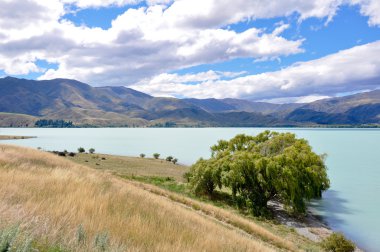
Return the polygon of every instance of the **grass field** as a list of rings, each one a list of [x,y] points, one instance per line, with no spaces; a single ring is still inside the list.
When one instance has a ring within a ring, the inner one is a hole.
[[[59,248],[63,251],[103,251],[135,251],[271,251],[276,248],[267,242],[256,239],[233,228],[228,227],[191,209],[184,207],[168,198],[157,195],[109,174],[79,165],[51,154],[25,148],[1,145],[0,150],[0,217],[2,229],[19,224],[20,229],[19,242],[31,239],[32,245],[43,251],[48,251],[52,248]]]
[[[320,251],[318,245],[298,235],[290,229],[274,223],[247,218],[227,208],[218,207],[147,183],[153,178],[157,179],[171,177],[170,181],[181,184],[182,175],[189,168],[160,160],[119,157],[94,154],[80,154],[70,160],[45,152],[14,146],[0,145],[0,252],[4,239],[9,239],[15,247],[33,247],[41,251],[300,251]],[[148,179],[144,183],[126,178],[132,175]],[[82,162],[88,166],[78,164]]]
[[[109,171],[114,174],[120,176],[138,176],[161,177],[169,177],[173,178],[178,181],[184,181],[183,174],[189,171],[189,167],[176,164],[160,159],[146,158],[132,157],[118,156],[99,154],[88,154],[82,153],[77,155],[74,157],[66,157],[69,159],[77,163],[91,167],[97,169]]]
[[[255,218],[248,214],[236,210],[236,208],[221,195],[217,198],[210,199],[207,197],[200,198],[193,195],[187,186],[183,177],[184,173],[188,172],[190,167],[179,165],[175,165],[164,160],[148,158],[118,156],[99,154],[78,154],[74,157],[66,157],[70,160],[96,169],[106,171],[110,173],[127,179],[127,183],[132,183],[153,193],[170,198],[172,200],[204,213],[218,219],[223,222],[227,222],[247,232],[257,236],[264,240],[268,239],[268,229],[272,233],[283,238],[292,243],[298,248],[302,250],[313,251],[321,250],[317,244],[299,235],[291,229],[283,225],[279,224],[274,220],[264,220],[260,218]],[[232,213],[239,218],[234,219],[229,216]],[[263,234],[256,230],[264,230]],[[282,246],[280,241],[279,246]]]

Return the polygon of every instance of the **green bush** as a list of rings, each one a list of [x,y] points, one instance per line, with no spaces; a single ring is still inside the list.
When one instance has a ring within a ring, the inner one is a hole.
[[[140,156],[141,158],[145,158],[143,157],[147,156],[143,153],[141,153]]]
[[[172,156],[168,156],[166,159],[166,161],[170,162],[174,159],[173,158]]]
[[[218,185],[221,189],[222,184],[221,183],[220,170],[214,168],[214,163],[207,160],[201,159],[196,162],[192,167],[189,176],[190,181],[190,185],[193,190],[195,194],[200,195],[204,194],[211,195],[216,187]]]
[[[90,148],[89,150],[89,154],[90,152],[91,154],[95,153],[95,149],[94,148]]]
[[[106,251],[109,245],[109,237],[107,232],[103,232],[105,233],[100,233],[96,235],[94,243],[95,247],[99,249],[101,251]]]
[[[84,153],[85,151],[86,150],[82,147],[79,147],[78,150],[79,153]]]
[[[353,252],[355,249],[355,244],[349,240],[344,237],[345,236],[340,233],[333,233],[328,237],[324,240],[322,241],[321,245],[324,250],[328,252]]]
[[[81,245],[82,244],[84,244],[86,240],[86,236],[87,236],[84,228],[82,224],[80,225],[79,225],[76,233],[76,237],[77,243]]]
[[[155,159],[158,159],[160,155],[159,153],[154,153],[153,156]]]
[[[0,230],[0,251],[10,251],[12,247],[13,246],[19,231],[18,227],[16,226],[4,230]]]
[[[172,161],[173,164],[175,164],[179,161],[178,160],[177,158],[173,158]]]

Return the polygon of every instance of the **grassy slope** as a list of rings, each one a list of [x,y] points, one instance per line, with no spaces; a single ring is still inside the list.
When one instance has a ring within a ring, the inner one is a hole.
[[[150,192],[169,198],[174,201],[185,205],[221,221],[226,222],[255,236],[265,240],[270,240],[274,243],[280,246],[288,246],[283,244],[284,240],[290,241],[291,246],[295,246],[302,250],[315,251],[320,251],[319,245],[301,236],[300,236],[291,229],[274,221],[269,221],[255,218],[237,211],[234,207],[228,204],[222,199],[215,199],[211,200],[207,198],[194,198],[184,183],[183,174],[189,170],[189,167],[178,165],[174,165],[168,161],[146,158],[128,157],[98,154],[79,154],[74,157],[67,157],[73,161],[100,170],[106,171],[118,176],[129,179],[126,181],[138,186]],[[274,237],[281,237],[278,240]],[[135,182],[129,180],[131,179],[135,180]],[[159,188],[152,185],[160,186]]]
[[[39,119],[36,117],[24,114],[8,113],[6,113],[0,112],[0,127],[29,127],[34,126],[35,121],[36,121]]]
[[[184,181],[183,174],[189,170],[187,166],[175,165],[169,162],[162,160],[158,160],[150,158],[142,158],[119,156],[108,155],[102,154],[78,154],[74,157],[66,157],[69,159],[80,164],[90,166],[90,167],[102,170],[107,170],[119,176],[147,176],[168,177],[172,177],[179,181]]]
[[[0,229],[19,223],[23,234],[34,239],[34,244],[40,248],[47,248],[58,244],[68,250],[81,251],[95,251],[94,244],[95,237],[109,237],[109,244],[107,248],[113,251],[123,251],[127,249],[131,251],[268,251],[273,250],[273,246],[245,234],[232,227],[228,228],[216,220],[206,216],[192,209],[185,207],[170,199],[151,192],[134,183],[123,180],[109,174],[79,165],[51,154],[19,147],[0,145]],[[85,231],[84,243],[78,244],[78,230],[81,225]],[[273,235],[268,242],[288,244],[279,237]]]

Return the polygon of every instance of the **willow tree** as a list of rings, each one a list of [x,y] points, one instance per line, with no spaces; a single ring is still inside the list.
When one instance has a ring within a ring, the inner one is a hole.
[[[197,161],[191,168],[189,176],[190,185],[197,194],[213,194],[216,187],[225,187],[230,189],[232,197],[239,206],[251,208],[253,215],[263,215],[267,213],[267,203],[271,200],[277,200],[283,203],[287,210],[294,213],[304,213],[306,209],[305,204],[307,200],[321,197],[323,191],[329,188],[329,183],[324,162],[324,156],[315,154],[306,140],[296,138],[294,134],[266,131],[256,136],[238,135],[229,141],[221,140],[215,145],[211,147],[212,155],[210,159]]]

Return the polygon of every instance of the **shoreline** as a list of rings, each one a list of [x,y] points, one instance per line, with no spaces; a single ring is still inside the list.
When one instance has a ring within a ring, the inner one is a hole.
[[[287,213],[284,209],[282,203],[272,201],[268,203],[275,213],[275,217],[281,224],[294,229],[298,234],[306,238],[315,242],[320,242],[335,232],[322,218],[322,217],[312,212],[312,210],[308,209],[304,217],[298,218],[293,217]],[[356,247],[354,252],[364,252],[364,250],[360,249],[356,243],[353,241]]]
[[[35,136],[20,136],[4,135],[0,135],[0,140],[18,140],[25,139],[38,138]]]

